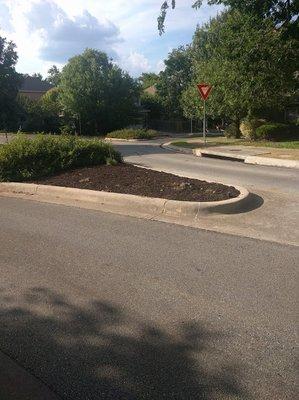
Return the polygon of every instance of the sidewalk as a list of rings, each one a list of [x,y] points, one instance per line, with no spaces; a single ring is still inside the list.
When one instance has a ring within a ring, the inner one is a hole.
[[[258,147],[241,145],[213,145],[213,143],[209,143],[205,147],[203,142],[199,142],[198,139],[193,138],[186,141],[191,146],[176,146],[171,143],[173,142],[164,143],[162,147],[181,152],[195,155],[199,157],[212,157],[231,160],[240,161],[249,164],[253,164],[269,166],[292,168],[299,169],[299,149],[276,148],[272,147]]]
[[[231,146],[227,145],[225,146],[216,146],[205,148],[203,147],[194,149],[193,152],[196,156],[205,157],[218,157],[242,161],[248,164],[254,164],[271,166],[293,168],[299,168],[299,150],[294,150],[263,147],[255,147],[231,145]]]
[[[0,351],[0,400],[58,400],[60,399],[40,381]]]

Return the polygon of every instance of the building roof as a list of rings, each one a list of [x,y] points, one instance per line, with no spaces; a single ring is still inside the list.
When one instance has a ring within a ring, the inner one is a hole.
[[[155,95],[157,92],[156,85],[154,84],[155,85],[150,86],[144,90],[144,92],[151,95]]]
[[[22,84],[20,90],[22,92],[46,92],[52,88],[54,87],[54,86],[45,81],[41,80],[40,78],[36,77],[25,76]]]

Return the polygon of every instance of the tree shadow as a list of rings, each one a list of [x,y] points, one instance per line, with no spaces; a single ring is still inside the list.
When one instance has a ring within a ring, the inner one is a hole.
[[[64,399],[85,399],[154,400],[163,399],[192,400],[202,399],[247,398],[246,394],[239,384],[240,366],[224,365],[214,359],[210,366],[210,356],[213,352],[212,340],[222,340],[224,336],[221,332],[213,332],[194,322],[183,322],[174,328],[169,330],[159,328],[153,323],[146,322],[136,314],[126,312],[119,307],[104,301],[92,300],[87,304],[75,302],[46,288],[32,288],[14,299],[3,292],[0,298],[2,305],[0,309],[0,348],[7,354],[45,383]]]

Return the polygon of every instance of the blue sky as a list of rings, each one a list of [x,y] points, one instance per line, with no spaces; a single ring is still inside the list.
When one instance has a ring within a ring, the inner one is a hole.
[[[177,9],[169,12],[166,25],[166,32],[161,38],[157,31],[157,18],[161,4],[163,0],[18,0],[0,0],[0,35],[16,43],[19,56],[17,68],[18,72],[29,73],[40,72],[45,75],[50,66],[54,64],[62,67],[70,57],[81,52],[87,47],[97,48],[108,53],[121,67],[129,72],[134,76],[139,76],[141,72],[159,72],[163,67],[163,61],[172,49],[191,42],[197,24],[205,23],[219,12],[220,8],[215,6],[211,7],[204,4],[200,10],[191,9],[192,0],[177,0]]]

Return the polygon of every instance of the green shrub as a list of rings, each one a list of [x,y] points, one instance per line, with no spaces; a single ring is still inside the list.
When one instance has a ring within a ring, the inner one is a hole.
[[[0,147],[0,181],[19,181],[30,180],[49,175],[65,170],[73,168],[104,164],[109,160],[121,161],[121,155],[109,144],[95,140],[88,140],[75,137],[65,136],[47,136],[37,135],[36,138],[30,140],[23,135],[19,135],[16,139],[5,145]]]
[[[270,124],[265,124],[257,128],[256,133],[256,138],[262,140],[271,140],[276,141],[274,140],[291,139],[297,139],[299,136],[299,128],[294,125],[289,125],[281,123],[268,123]]]
[[[251,119],[246,118],[241,122],[240,129],[242,136],[246,138],[246,139],[255,140],[256,138],[256,129],[260,126],[266,123],[266,121],[262,119],[253,118]]]
[[[234,123],[234,122],[227,126],[224,133],[227,138],[239,138],[241,134],[240,130],[236,123]]]
[[[156,137],[158,133],[157,132],[153,130],[139,129],[131,129],[127,128],[127,129],[118,130],[107,134],[108,139],[109,138],[130,139],[152,139]]]

